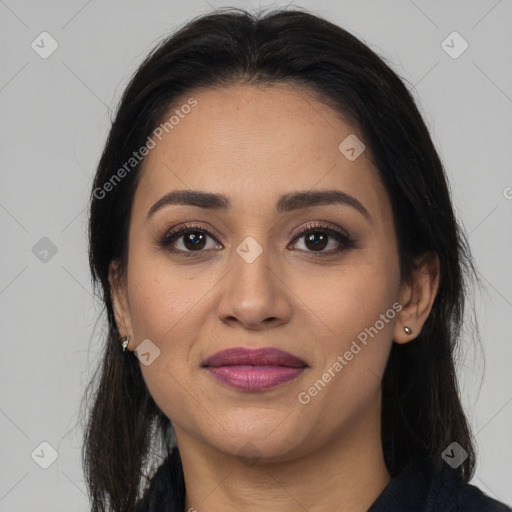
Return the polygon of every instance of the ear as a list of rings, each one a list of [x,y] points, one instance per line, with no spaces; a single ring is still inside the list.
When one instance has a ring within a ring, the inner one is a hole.
[[[122,337],[127,336],[133,337],[133,331],[127,293],[126,279],[126,275],[120,271],[119,265],[117,261],[112,261],[109,267],[109,279],[112,302],[116,323],[118,331]],[[134,344],[130,342],[127,347],[129,350],[133,350],[129,347]]]
[[[438,254],[430,252],[414,263],[416,263],[409,281],[401,286],[399,302],[402,306],[396,320],[393,340],[397,343],[403,344],[416,338],[419,334],[425,322],[429,315],[437,293],[440,279],[440,264]],[[403,328],[408,327],[412,332],[408,335]]]

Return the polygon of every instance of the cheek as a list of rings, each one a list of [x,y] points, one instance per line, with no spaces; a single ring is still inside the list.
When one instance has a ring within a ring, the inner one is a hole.
[[[136,345],[147,339],[156,345],[158,355],[150,365],[140,364],[141,371],[155,401],[164,408],[163,403],[170,400],[175,408],[180,400],[182,387],[181,383],[190,381],[191,373],[190,360],[195,341],[205,337],[201,332],[207,310],[213,307],[209,301],[209,295],[218,280],[217,275],[205,266],[193,265],[172,266],[166,256],[140,251],[130,256],[128,271],[128,293],[130,301],[130,310],[134,336]],[[171,389],[176,392],[169,395]]]
[[[194,340],[198,335],[198,326],[202,324],[193,317],[197,314],[198,290],[191,286],[189,277],[181,275],[179,277],[169,272],[169,268],[164,268],[154,257],[153,260],[134,257],[132,259],[133,267],[128,269],[128,289],[130,300],[130,309],[135,340],[137,345],[148,339],[158,348],[152,348],[157,355],[147,366],[142,359],[139,363],[142,374],[150,394],[161,410],[171,419],[185,417],[189,414],[187,403],[189,396],[182,383],[190,382],[190,369],[186,363]]]
[[[293,292],[307,307],[312,323],[321,325],[327,335],[326,340],[345,339],[355,336],[361,331],[373,325],[392,305],[398,299],[400,280],[398,264],[393,254],[376,253],[371,249],[354,252],[353,256],[342,265],[328,268],[324,267],[307,273],[298,271],[293,279]],[[390,331],[390,327],[384,330]]]
[[[128,267],[128,290],[130,301],[130,310],[134,332],[136,339],[150,338],[163,345],[168,344],[173,337],[173,333],[180,330],[182,324],[189,314],[195,310],[200,303],[201,298],[205,296],[214,284],[212,274],[200,269],[196,266],[189,266],[173,267],[164,255],[156,255],[148,252],[140,251],[133,254]]]

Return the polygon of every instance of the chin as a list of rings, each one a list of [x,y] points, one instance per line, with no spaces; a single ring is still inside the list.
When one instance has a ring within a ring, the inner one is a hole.
[[[283,461],[297,456],[301,446],[304,446],[297,432],[290,432],[289,429],[276,429],[276,423],[261,425],[259,429],[254,426],[249,431],[243,424],[236,428],[232,425],[229,429],[229,435],[223,430],[218,431],[216,438],[210,440],[210,444],[214,446],[217,450],[232,456],[236,456],[249,463],[256,463],[264,461],[273,462]]]

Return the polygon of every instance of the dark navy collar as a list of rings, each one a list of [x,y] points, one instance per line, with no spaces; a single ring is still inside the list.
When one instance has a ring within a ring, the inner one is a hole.
[[[416,458],[408,463],[386,486],[367,512],[512,512],[510,507],[484,494],[480,489],[463,481],[455,470],[445,463],[440,471],[435,471],[426,459]],[[185,512],[185,486],[181,461],[178,450],[175,448],[158,469],[151,481],[149,487],[135,512]]]
[[[445,463],[437,471],[429,459],[423,458],[415,458],[408,463],[387,485],[372,505],[367,512],[496,512],[510,512],[511,508],[485,495],[479,488],[465,482],[456,470]]]

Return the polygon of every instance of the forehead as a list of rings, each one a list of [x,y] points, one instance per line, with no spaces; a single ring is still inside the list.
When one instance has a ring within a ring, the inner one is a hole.
[[[377,204],[381,202],[384,191],[377,172],[364,150],[356,160],[350,160],[340,149],[340,144],[349,137],[362,138],[354,127],[342,118],[340,114],[319,101],[306,89],[284,84],[262,87],[240,85],[197,92],[181,98],[164,118],[164,122],[174,115],[172,128],[168,127],[145,158],[135,200],[149,205],[171,190],[197,189],[229,195],[233,207],[261,206],[265,203],[275,204],[276,198],[291,191],[334,188],[363,197],[362,201]],[[179,107],[189,104],[191,98],[197,102],[192,109]]]

